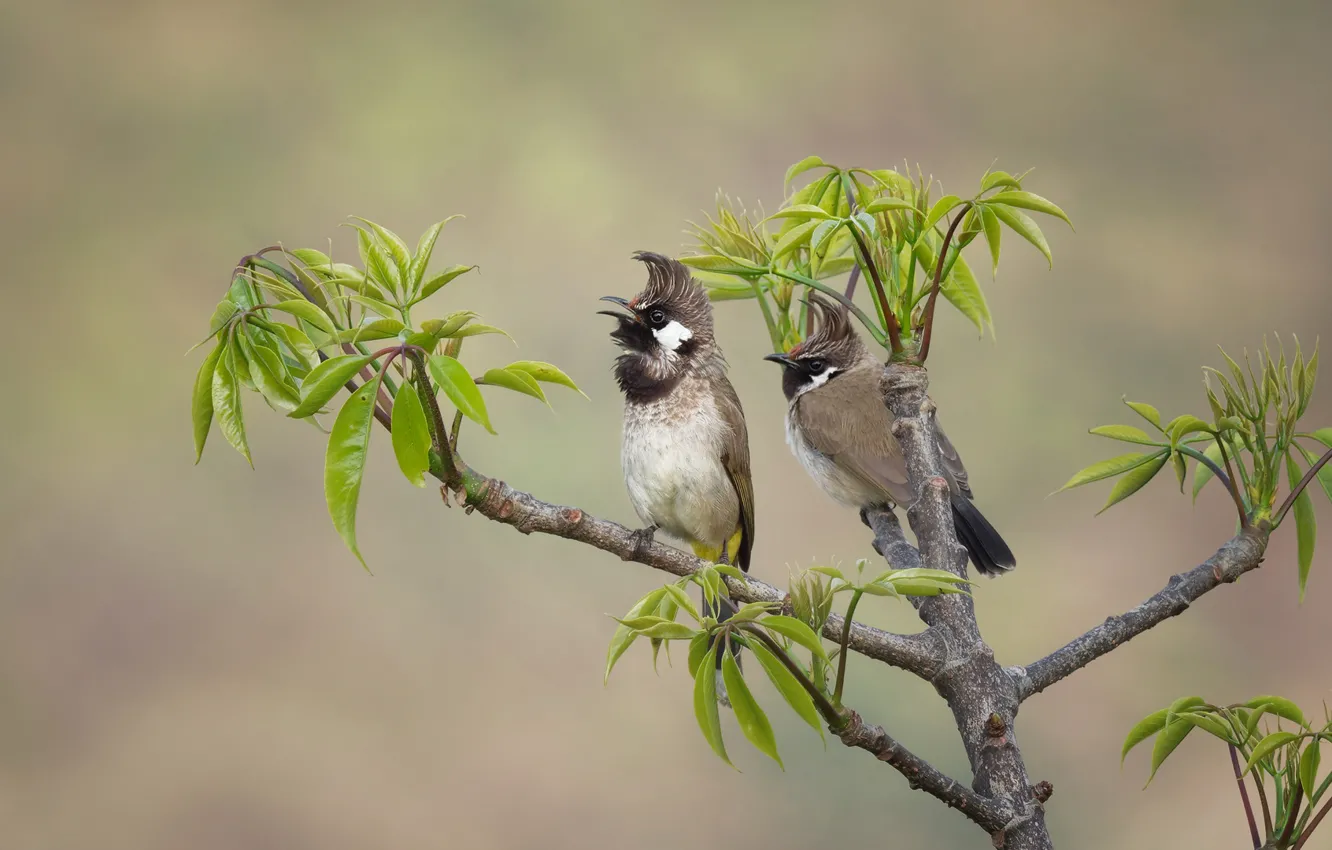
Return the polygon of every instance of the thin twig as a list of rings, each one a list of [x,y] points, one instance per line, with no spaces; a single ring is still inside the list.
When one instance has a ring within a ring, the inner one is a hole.
[[[902,353],[903,349],[901,341],[900,328],[897,318],[890,305],[878,270],[867,245],[859,231],[855,226],[848,224],[847,228],[851,233],[858,246],[865,265],[869,273],[876,297],[883,312],[883,317],[890,340],[892,352],[896,354]]]
[[[1292,490],[1275,515],[1272,523],[1273,527],[1278,526],[1286,514],[1294,504],[1299,496],[1317,474],[1322,467],[1332,459],[1332,448],[1329,448],[1305,474]]]
[[[1292,789],[1294,800],[1288,813],[1285,826],[1277,843],[1277,848],[1289,848],[1289,843],[1303,799],[1302,781],[1297,777]]]
[[[1293,850],[1303,850],[1304,846],[1315,829],[1328,814],[1332,809],[1332,799],[1329,799],[1314,818],[1307,826]]]
[[[444,473],[444,482],[447,487],[456,488],[462,483],[462,476],[457,464],[456,457],[446,437],[446,431],[441,412],[430,381],[423,352],[420,348],[413,346],[408,352],[408,356],[412,361],[417,374],[420,387],[429,413],[433,421],[436,438],[434,448],[439,455]]]
[[[932,329],[937,297],[941,288],[941,279],[946,256],[955,232],[956,228],[972,205],[969,201],[952,220],[941,247],[936,264],[932,289],[929,295],[923,319],[923,330],[917,362],[923,365],[927,358],[932,338]]]
[[[846,617],[846,625],[840,645],[841,651],[838,660],[838,668],[833,699],[837,704],[841,705],[848,655],[847,646],[850,636],[850,625],[853,621],[855,610],[863,594],[863,591],[854,591],[848,606]]]
[[[1257,823],[1245,783],[1238,756],[1237,748],[1233,744],[1229,744],[1229,752],[1236,780],[1242,800],[1254,847],[1254,850],[1260,850],[1262,842],[1259,832]]]
[[[1183,444],[1176,447],[1179,452],[1193,458],[1208,467],[1217,479],[1222,482],[1233,499],[1242,528],[1250,525],[1250,520],[1242,498],[1235,484],[1233,477],[1221,468],[1203,453]]]

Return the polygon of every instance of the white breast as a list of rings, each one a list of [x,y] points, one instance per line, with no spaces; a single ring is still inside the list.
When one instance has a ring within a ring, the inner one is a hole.
[[[657,402],[629,405],[626,409],[622,461],[628,493],[634,510],[645,523],[653,524],[677,538],[718,547],[734,532],[739,520],[739,500],[720,457],[727,428],[709,397],[703,396],[696,405],[672,405],[670,396]],[[686,413],[680,407],[693,408]]]

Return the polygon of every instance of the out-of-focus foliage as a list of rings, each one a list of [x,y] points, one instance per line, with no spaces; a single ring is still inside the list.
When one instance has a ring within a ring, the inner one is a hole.
[[[1183,493],[1190,461],[1194,462],[1192,493],[1194,498],[1215,477],[1231,490],[1241,524],[1266,523],[1275,529],[1292,509],[1295,515],[1299,562],[1298,577],[1301,600],[1305,592],[1316,543],[1316,522],[1309,487],[1315,477],[1327,498],[1332,501],[1332,428],[1303,429],[1300,422],[1312,399],[1318,368],[1318,350],[1306,359],[1297,339],[1289,363],[1284,345],[1278,339],[1278,356],[1274,356],[1267,342],[1252,360],[1247,350],[1243,354],[1244,367],[1222,350],[1227,371],[1205,368],[1203,381],[1211,414],[1210,420],[1186,413],[1163,424],[1159,411],[1148,403],[1124,402],[1156,432],[1156,436],[1130,424],[1093,427],[1089,433],[1145,447],[1086,467],[1071,477],[1060,491],[1118,476],[1102,511],[1135,494],[1170,463]],[[1278,507],[1277,497],[1284,484],[1289,497]],[[1221,396],[1212,388],[1214,379],[1220,384]]]
[[[1331,801],[1318,808],[1332,786],[1332,773],[1323,774],[1320,747],[1324,741],[1332,742],[1332,715],[1325,707],[1322,726],[1313,725],[1296,703],[1279,696],[1259,696],[1239,705],[1215,706],[1198,697],[1184,697],[1143,719],[1129,732],[1122,749],[1123,758],[1140,743],[1155,737],[1148,785],[1163,763],[1195,728],[1226,742],[1233,751],[1235,775],[1243,791],[1246,808],[1251,806],[1244,781],[1247,776],[1256,784],[1263,815],[1261,823],[1250,807],[1250,822],[1259,838],[1265,833],[1265,848],[1303,848],[1314,830],[1332,807]],[[1270,784],[1272,796],[1265,791]],[[1269,798],[1276,808],[1269,808]]]
[[[403,475],[420,488],[428,471],[442,477],[440,441],[447,440],[454,452],[464,416],[494,434],[481,386],[508,389],[546,402],[542,382],[578,389],[568,374],[548,363],[522,360],[489,370],[476,379],[458,359],[464,338],[505,332],[476,320],[478,314],[464,309],[413,325],[412,309],[476,266],[454,265],[427,277],[432,252],[443,228],[454,216],[429,227],[413,252],[397,234],[369,220],[355,220],[361,266],[337,262],[318,250],[271,248],[246,257],[237,265],[229,290],[212,315],[207,342],[217,341],[196,376],[192,407],[196,460],[201,456],[214,420],[227,441],[252,463],[242,406],[242,389],[258,393],[270,408],[319,427],[318,415],[336,411],[325,459],[325,494],[333,524],[352,553],[365,565],[356,541],[356,516],[372,426],[376,418],[392,432],[392,445]],[[441,390],[456,411],[452,429],[446,433],[436,397]],[[393,343],[373,352],[364,343],[389,340]],[[414,355],[428,368],[407,370]],[[351,393],[340,405],[334,401],[344,387]],[[285,265],[264,256],[279,252]]]
[[[970,199],[944,193],[932,177],[889,169],[842,168],[811,155],[790,167],[785,180],[786,201],[773,215],[757,219],[719,195],[715,218],[709,215],[705,224],[690,224],[697,255],[681,258],[707,286],[712,300],[757,299],[775,352],[790,351],[806,334],[807,301],[796,296],[797,285],[820,291],[846,304],[880,345],[896,349],[894,337],[907,355],[919,349],[931,292],[937,275],[941,294],[982,332],[994,324],[980,284],[961,251],[983,234],[993,275],[997,273],[1003,229],[1015,233],[1051,260],[1048,241],[1028,211],[1070,220],[1057,205],[1022,188],[1023,175],[988,170]],[[862,311],[828,281],[848,274],[865,277],[873,313]],[[808,184],[789,194],[792,182],[803,175],[816,175]]]

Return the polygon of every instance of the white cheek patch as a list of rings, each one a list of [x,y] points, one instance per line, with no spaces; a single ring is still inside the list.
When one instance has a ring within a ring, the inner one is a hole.
[[[828,367],[821,373],[811,377],[811,381],[807,388],[814,389],[824,385],[835,374],[840,370],[835,367]]]
[[[664,327],[660,329],[653,330],[653,335],[665,351],[674,352],[685,342],[693,337],[692,331],[677,321],[673,320]]]

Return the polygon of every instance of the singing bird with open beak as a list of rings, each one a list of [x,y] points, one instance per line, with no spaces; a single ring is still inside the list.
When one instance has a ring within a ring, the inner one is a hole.
[[[618,304],[624,312],[599,311],[619,320],[610,336],[623,351],[615,361],[614,374],[625,399],[621,461],[631,505],[647,527],[637,533],[646,541],[659,529],[690,544],[699,559],[732,564],[748,572],[755,535],[754,504],[746,423],[740,401],[726,374],[726,363],[714,337],[712,307],[705,292],[683,264],[656,253],[638,252],[633,257],[648,267],[647,287],[630,301],[610,295],[602,299]],[[731,602],[723,598],[716,619],[725,621],[736,611]],[[725,695],[718,670],[718,695]]]
[[[890,430],[894,419],[885,406],[878,385],[883,366],[866,347],[850,323],[846,311],[813,294],[810,303],[818,323],[814,332],[787,354],[770,354],[764,358],[783,365],[783,389],[788,402],[786,424],[788,445],[807,472],[837,501],[863,510],[909,504],[914,500],[901,450]],[[948,438],[935,424],[945,475],[952,492],[951,500],[956,534],[979,573],[992,577],[1014,569],[1016,561],[1008,545],[975,505],[964,465]]]

